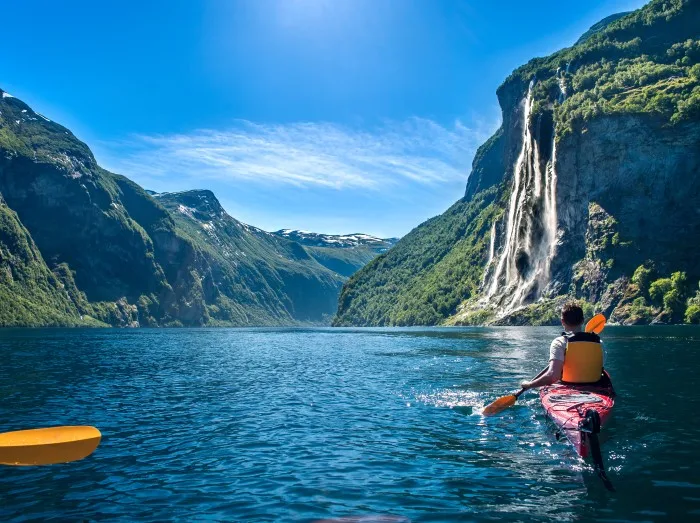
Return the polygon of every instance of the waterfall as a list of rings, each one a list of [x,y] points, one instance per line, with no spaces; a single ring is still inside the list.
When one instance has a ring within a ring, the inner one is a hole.
[[[495,222],[492,227],[491,246],[484,281],[485,294],[489,302],[497,306],[503,315],[542,296],[550,280],[550,265],[556,249],[557,231],[556,186],[556,144],[554,140],[553,123],[549,127],[541,121],[542,115],[538,116],[536,124],[530,121],[534,102],[532,94],[534,79],[522,103],[522,145],[514,166],[512,188],[508,207],[507,220],[501,249],[495,253]],[[492,270],[493,262],[497,267]]]
[[[495,247],[496,227],[496,223],[494,220],[491,230],[490,235],[490,239],[489,256],[487,266],[490,266],[493,261],[495,252]]]
[[[530,135],[529,118],[532,107],[532,89],[535,81],[530,81],[528,92],[523,103],[523,123],[522,146],[516,162],[513,174],[513,186],[510,198],[505,235],[505,244],[499,257],[499,261],[491,280],[487,294],[489,298],[493,297],[499,289],[504,270],[506,271],[506,282],[511,282],[511,262],[514,257],[514,250],[516,231],[514,231],[519,212],[524,205],[525,191],[521,190],[522,183],[521,178],[529,173],[523,173],[524,168],[532,162],[526,161],[530,153],[530,146],[532,141]]]
[[[567,96],[567,89],[565,73],[561,71],[561,68],[557,68],[556,74],[560,91],[560,94],[558,98],[559,103],[563,103]],[[566,66],[566,75],[569,71],[570,62]]]

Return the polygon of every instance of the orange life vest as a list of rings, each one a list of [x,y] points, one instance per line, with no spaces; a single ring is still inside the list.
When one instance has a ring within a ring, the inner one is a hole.
[[[567,340],[567,344],[562,375],[562,381],[570,383],[594,383],[601,379],[603,368],[603,354],[602,345],[599,336],[594,333],[579,332],[572,334],[563,334]]]

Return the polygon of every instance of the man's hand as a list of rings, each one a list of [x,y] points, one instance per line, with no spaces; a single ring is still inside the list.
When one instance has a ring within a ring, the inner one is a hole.
[[[558,360],[550,360],[548,369],[546,373],[537,379],[530,381],[523,381],[520,386],[525,389],[536,388],[552,384],[561,379],[563,367],[563,362]]]

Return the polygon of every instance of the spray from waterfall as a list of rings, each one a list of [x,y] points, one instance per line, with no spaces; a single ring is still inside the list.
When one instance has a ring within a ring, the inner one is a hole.
[[[484,280],[486,295],[491,303],[496,304],[503,314],[511,311],[542,296],[550,280],[551,261],[555,253],[557,232],[556,189],[556,145],[554,140],[553,123],[549,125],[542,123],[542,115],[532,118],[534,79],[523,101],[522,119],[522,142],[521,149],[514,166],[512,187],[502,248],[496,254],[494,241],[496,229],[492,227],[492,244]],[[492,270],[492,263],[496,263],[496,269]]]

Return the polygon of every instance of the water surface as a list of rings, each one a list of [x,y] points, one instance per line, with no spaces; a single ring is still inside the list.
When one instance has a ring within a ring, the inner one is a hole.
[[[544,520],[656,521],[700,519],[700,435],[698,382],[700,329],[689,327],[608,328],[604,333],[610,369],[618,394],[615,412],[605,435],[604,456],[617,492],[611,495],[564,441],[557,442],[533,391],[499,417],[484,419],[478,409],[539,371],[546,361],[549,342],[559,331],[549,328],[374,329],[0,330],[0,417],[3,431],[74,423],[96,425],[104,435],[94,455],[80,462],[48,467],[0,468],[0,519],[13,522],[27,519],[150,520],[311,521],[325,518],[395,516],[397,521]]]

